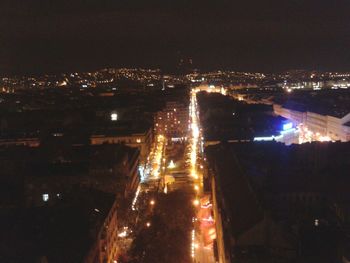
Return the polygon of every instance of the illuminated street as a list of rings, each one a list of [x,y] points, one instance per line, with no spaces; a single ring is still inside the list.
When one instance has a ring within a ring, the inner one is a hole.
[[[170,137],[163,134],[156,134],[153,146],[147,159],[145,166],[142,170],[143,182],[137,191],[132,203],[132,210],[139,214],[138,218],[138,222],[134,229],[143,229],[152,228],[152,211],[157,211],[161,200],[151,197],[160,194],[164,194],[169,195],[180,191],[190,207],[194,208],[194,217],[188,218],[192,224],[192,230],[188,234],[191,236],[188,253],[189,258],[192,258],[192,262],[202,263],[209,263],[214,262],[213,245],[213,240],[215,236],[214,220],[212,218],[211,204],[208,196],[203,195],[203,179],[202,138],[199,120],[199,112],[197,106],[196,89],[192,89],[190,95],[190,101],[188,111],[189,116],[188,121],[188,130],[186,140],[174,141]],[[136,238],[139,239],[143,236],[137,235]],[[141,210],[146,212],[140,213]],[[175,205],[183,205],[179,203]],[[183,209],[187,209],[185,205]]]
[[[213,245],[213,239],[215,239],[215,230],[213,221],[209,222],[208,219],[212,219],[210,215],[211,213],[211,206],[210,201],[203,194],[203,175],[202,171],[203,167],[202,162],[202,154],[201,150],[202,138],[199,119],[199,114],[196,97],[197,91],[196,89],[192,89],[191,94],[191,99],[189,111],[190,115],[190,137],[189,141],[190,145],[188,155],[190,163],[190,175],[194,181],[195,198],[193,203],[196,208],[197,217],[193,220],[196,226],[192,233],[191,255],[195,262],[214,262]],[[204,209],[206,212],[202,213]]]
[[[159,179],[161,174],[161,166],[163,157],[165,141],[166,141],[165,137],[162,135],[157,135],[156,140],[154,151],[151,156],[150,163],[151,161],[151,167],[150,178],[148,179]]]

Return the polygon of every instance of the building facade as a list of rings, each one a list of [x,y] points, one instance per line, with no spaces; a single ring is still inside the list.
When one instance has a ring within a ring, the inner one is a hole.
[[[279,115],[290,120],[296,125],[303,124],[307,126],[312,132],[321,134],[323,136],[327,136],[331,139],[335,141],[340,141],[345,142],[350,140],[350,113],[335,116],[332,114],[321,114],[313,112],[307,111],[300,111],[286,108],[279,104],[274,104],[273,106],[275,114]]]
[[[115,200],[97,233],[96,240],[95,242],[89,251],[83,263],[113,263],[117,262],[118,254],[118,234],[117,207],[117,203]]]
[[[110,132],[94,134],[90,136],[90,141],[92,145],[110,144],[114,144],[121,143],[126,145],[130,147],[137,148],[140,150],[140,155],[141,163],[145,162],[150,151],[153,140],[153,132],[152,127],[148,127],[142,131],[135,133],[124,133],[122,134]]]
[[[163,134],[169,137],[174,138],[181,138],[187,136],[188,127],[189,123],[188,122],[188,108],[185,104],[174,101],[170,102],[167,102],[165,108],[161,111],[157,112],[155,116],[155,132],[158,134]]]

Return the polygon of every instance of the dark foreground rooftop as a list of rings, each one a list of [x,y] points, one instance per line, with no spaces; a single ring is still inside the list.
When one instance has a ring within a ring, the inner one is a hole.
[[[114,195],[101,192],[94,190],[77,190],[69,194],[62,194],[60,202],[54,205],[25,209],[6,209],[1,210],[0,223],[1,232],[0,239],[0,262],[4,263],[45,262],[40,260],[46,259],[48,262],[59,263],[63,262],[70,263],[82,262],[95,240],[98,229],[99,230],[115,199]]]

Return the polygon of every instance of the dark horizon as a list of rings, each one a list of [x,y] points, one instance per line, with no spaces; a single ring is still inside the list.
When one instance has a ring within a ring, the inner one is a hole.
[[[180,57],[191,58],[193,62],[193,67],[205,71],[217,69],[258,72],[278,72],[294,69],[329,71],[350,71],[349,32],[350,18],[347,12],[350,7],[350,2],[344,0],[328,1],[324,0],[288,1],[280,1],[274,0],[267,3],[255,0],[247,1],[217,1],[213,3],[206,1],[152,1],[142,2],[137,0],[125,2],[119,1],[76,0],[72,1],[65,0],[58,3],[40,0],[29,0],[24,3],[18,0],[8,1],[0,0],[0,27],[2,34],[0,38],[0,74],[40,74],[92,70],[109,67],[130,67],[159,68],[167,72],[173,71]]]

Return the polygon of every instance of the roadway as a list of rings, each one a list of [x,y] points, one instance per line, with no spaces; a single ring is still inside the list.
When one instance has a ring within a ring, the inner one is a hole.
[[[190,164],[189,173],[190,176],[194,181],[195,198],[194,203],[196,207],[196,217],[194,220],[195,225],[194,230],[195,233],[192,239],[191,250],[191,255],[193,259],[193,262],[200,263],[211,263],[215,262],[213,248],[213,238],[215,238],[215,233],[208,233],[216,230],[215,229],[213,221],[209,221],[211,212],[211,206],[208,198],[203,195],[203,169],[202,163],[203,163],[201,151],[202,137],[199,118],[199,113],[197,105],[196,90],[192,89],[190,98],[191,98],[189,112],[190,116],[190,126],[189,143],[190,141],[188,156]]]
[[[209,199],[204,197],[203,192],[203,179],[202,164],[203,164],[201,148],[202,140],[196,96],[197,91],[192,88],[190,99],[189,116],[190,124],[186,144],[180,145],[172,149],[168,146],[172,144],[169,139],[164,135],[157,135],[144,170],[144,181],[148,184],[142,184],[140,192],[151,190],[161,191],[165,192],[181,189],[194,194],[194,199],[190,200],[195,207],[196,216],[193,220],[193,232],[189,233],[192,237],[191,247],[189,249],[193,262],[200,263],[214,263],[213,242],[215,234],[208,232],[215,230],[213,221],[208,222],[211,213],[211,209],[204,206],[208,204]],[[181,152],[181,147],[185,147],[184,153],[176,160],[169,159],[178,151]],[[133,201],[133,210],[137,205],[138,193]],[[203,214],[203,205],[207,211]]]

